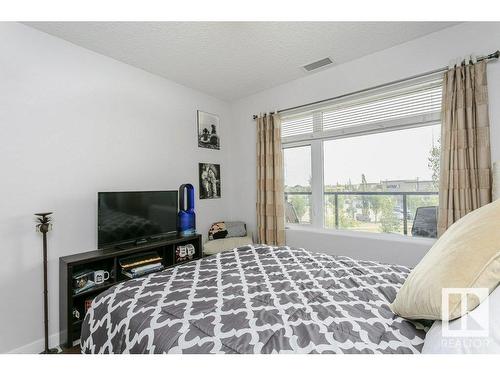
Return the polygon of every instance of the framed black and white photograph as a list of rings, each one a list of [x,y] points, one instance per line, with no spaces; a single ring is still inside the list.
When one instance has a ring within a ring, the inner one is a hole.
[[[205,163],[199,163],[199,189],[200,199],[213,199],[221,197],[221,185],[220,166],[219,164]]]
[[[216,115],[201,111],[197,111],[198,133],[198,146],[202,148],[207,148],[216,150],[220,150],[219,120],[219,117]]]

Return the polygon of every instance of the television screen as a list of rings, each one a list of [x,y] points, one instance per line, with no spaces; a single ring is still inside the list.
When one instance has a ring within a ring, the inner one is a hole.
[[[98,248],[154,237],[176,232],[178,207],[178,191],[146,191],[142,192],[98,192]]]

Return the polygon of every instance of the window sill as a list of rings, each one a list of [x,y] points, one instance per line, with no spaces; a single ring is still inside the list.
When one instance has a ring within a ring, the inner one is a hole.
[[[285,229],[286,231],[303,232],[323,234],[334,236],[356,238],[360,238],[384,241],[408,243],[409,242],[432,246],[436,241],[436,239],[428,238],[423,238],[400,235],[401,234],[381,233],[377,233],[361,232],[345,230],[339,230],[313,227],[308,224],[299,225],[288,225]]]

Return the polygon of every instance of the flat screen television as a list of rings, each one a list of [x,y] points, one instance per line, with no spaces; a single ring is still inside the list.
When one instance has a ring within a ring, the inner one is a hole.
[[[145,191],[123,192],[98,192],[98,247],[101,248],[157,238],[167,235],[176,233],[177,229],[178,199],[178,191]]]

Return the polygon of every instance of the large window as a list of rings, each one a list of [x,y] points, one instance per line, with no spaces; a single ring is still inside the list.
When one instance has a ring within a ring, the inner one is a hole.
[[[436,237],[436,231],[438,196],[437,191],[439,171],[441,89],[441,80],[430,80],[398,87],[310,109],[306,112],[290,114],[283,117],[282,141],[284,145],[286,220],[289,225],[302,224],[328,228],[380,233],[394,233],[424,237]]]

